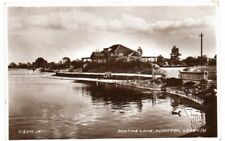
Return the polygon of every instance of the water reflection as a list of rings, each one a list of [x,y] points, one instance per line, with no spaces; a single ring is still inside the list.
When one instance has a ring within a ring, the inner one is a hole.
[[[98,102],[103,102],[105,106],[106,105],[110,104],[112,109],[123,109],[130,106],[129,105],[130,103],[135,104],[137,108],[141,111],[142,105],[142,100],[148,98],[146,97],[145,97],[137,91],[130,89],[125,88],[108,84],[102,84],[96,85],[92,84],[89,88],[90,93],[93,104],[100,103]],[[149,98],[151,97],[149,96],[148,96]]]
[[[87,87],[88,91],[90,91],[91,92],[87,95],[91,95],[91,98],[93,102],[93,104],[104,103],[104,105],[111,105],[111,108],[114,109],[125,109],[125,108],[135,104],[136,106],[139,110],[139,112],[142,112],[143,102],[144,101],[148,100],[149,101],[147,102],[152,104],[152,107],[157,104],[163,103],[164,102],[168,102],[164,100],[169,98],[166,93],[154,91],[148,91],[148,94],[145,93],[145,90],[143,90],[131,88],[122,87],[117,85],[111,84],[98,84],[89,82],[88,84],[91,86]]]

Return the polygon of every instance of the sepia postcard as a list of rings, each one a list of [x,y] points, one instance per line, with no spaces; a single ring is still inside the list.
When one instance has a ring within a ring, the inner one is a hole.
[[[37,5],[25,6],[9,4],[5,6],[6,17],[7,61],[7,84],[8,92],[6,105],[8,114],[7,118],[8,140],[35,140],[40,139],[44,140],[55,139],[126,139],[130,138],[143,139],[177,138],[182,139],[202,139],[216,139],[220,138],[217,85],[217,70],[218,22],[217,4],[201,5],[101,5],[77,5],[67,6]]]

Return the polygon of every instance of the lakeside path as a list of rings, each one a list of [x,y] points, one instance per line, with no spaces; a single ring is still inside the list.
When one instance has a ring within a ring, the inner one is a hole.
[[[149,79],[153,78],[153,75],[149,74],[130,73],[113,73],[109,72],[101,73],[82,72],[57,72],[56,71],[55,76],[66,77],[84,78],[92,78],[99,79],[109,77],[107,78],[118,80],[126,80],[143,79]],[[161,75],[154,75],[155,78],[160,78],[163,76]]]
[[[136,76],[145,77],[152,78],[152,75],[148,74],[144,74],[132,73],[110,73],[114,76]],[[58,74],[63,74],[72,75],[77,74],[92,75],[100,75],[104,76],[106,74],[104,73],[98,73],[84,72],[80,73],[82,72],[58,72]],[[155,75],[155,77],[159,77],[162,75]]]
[[[157,84],[152,85],[154,84],[149,85],[151,84],[141,84],[139,83],[144,81],[142,80],[123,80],[107,79],[90,78],[72,77],[56,76],[44,76],[46,79],[46,77],[52,79],[56,79],[69,80],[86,81],[93,82],[108,83],[115,84],[123,86],[131,87],[140,89],[151,90],[159,91],[162,89],[158,86],[155,85]]]
[[[91,82],[102,83],[106,83],[115,84],[128,87],[132,87],[135,88],[148,90],[153,91],[161,91],[161,88],[153,85],[145,84],[140,84],[141,81],[135,80],[124,80],[106,79],[88,78],[70,77],[47,75],[43,76],[43,77],[51,79],[71,80],[84,81]],[[193,95],[188,95],[181,91],[179,91],[174,89],[166,88],[166,92],[170,94],[179,96],[187,99],[192,101],[197,104],[202,105],[204,101],[204,100],[200,98]],[[146,93],[148,93],[147,91]]]
[[[90,78],[86,78],[72,77],[63,77],[59,76],[45,75],[47,76],[43,76],[43,77],[51,79],[55,79],[68,80],[73,80],[84,81],[95,82],[110,83],[119,83],[123,81],[124,80],[120,80],[108,79],[102,79]]]

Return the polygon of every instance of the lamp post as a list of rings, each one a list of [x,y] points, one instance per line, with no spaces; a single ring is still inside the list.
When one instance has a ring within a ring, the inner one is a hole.
[[[205,36],[201,33],[199,36],[201,37],[201,57],[200,62],[202,66],[202,62],[203,50],[203,36]]]

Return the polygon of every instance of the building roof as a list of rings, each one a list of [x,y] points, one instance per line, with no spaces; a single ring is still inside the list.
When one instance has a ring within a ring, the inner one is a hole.
[[[129,55],[129,54],[137,52],[138,51],[135,51],[131,49],[120,44],[116,44],[108,48],[105,49],[108,49],[109,54],[110,53],[124,53],[124,55]]]
[[[105,56],[106,55],[102,52],[94,52],[91,54],[91,58],[97,57],[100,58]]]
[[[134,50],[131,50],[131,49],[124,46],[120,44],[115,44],[117,45],[114,45],[108,48],[111,49],[110,52],[130,52]]]
[[[139,54],[139,52],[131,49],[120,44],[116,44],[114,45],[113,45],[107,48],[104,48],[103,51],[99,52],[94,52],[91,54],[91,58],[102,58],[106,57],[106,49],[109,54],[112,53],[123,53],[124,56],[138,56]]]

